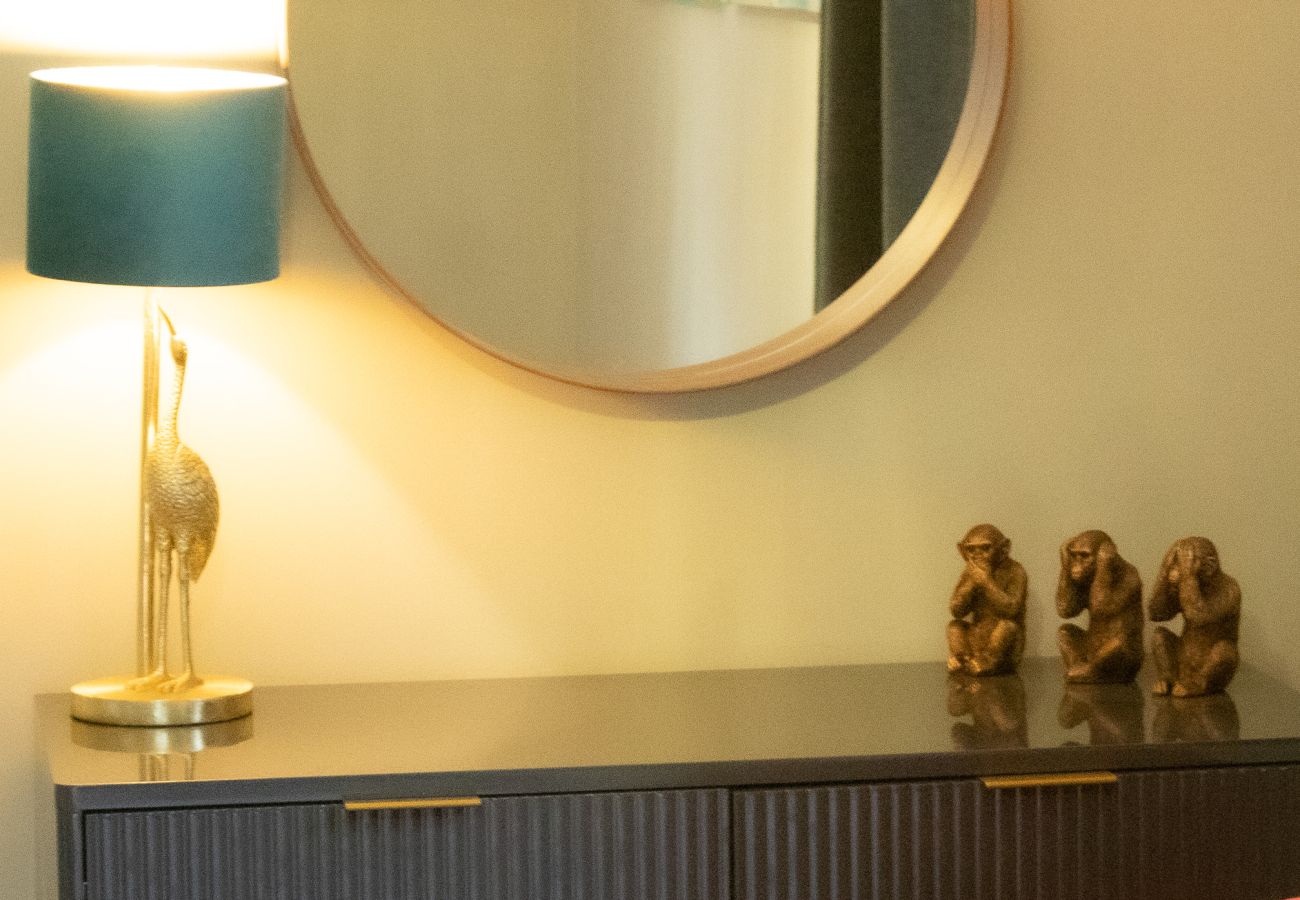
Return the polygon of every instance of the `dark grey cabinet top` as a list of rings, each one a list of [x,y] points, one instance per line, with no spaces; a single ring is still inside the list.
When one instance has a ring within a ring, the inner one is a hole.
[[[1256,670],[1243,669],[1224,696],[1187,700],[1153,697],[1145,678],[1130,686],[1064,686],[1057,659],[1030,659],[1017,676],[979,679],[949,677],[941,663],[930,663],[411,683],[257,688],[250,718],[197,729],[123,729],[72,722],[64,695],[38,697],[38,715],[52,780],[64,801],[82,809],[253,802],[257,803],[809,783],[1300,761],[1300,695]]]

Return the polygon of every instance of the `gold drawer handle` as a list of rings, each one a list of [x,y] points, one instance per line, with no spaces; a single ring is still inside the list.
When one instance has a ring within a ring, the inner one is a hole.
[[[482,798],[474,797],[454,797],[365,801],[344,801],[344,809],[350,812],[380,810],[420,809],[440,809],[482,806]]]
[[[1086,772],[1051,774],[984,777],[980,780],[988,789],[1007,789],[1091,785],[1114,784],[1119,780],[1113,772]]]

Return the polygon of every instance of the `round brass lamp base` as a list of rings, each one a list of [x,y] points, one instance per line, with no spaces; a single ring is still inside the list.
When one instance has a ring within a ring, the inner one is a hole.
[[[244,679],[216,676],[205,677],[201,685],[181,693],[165,693],[155,690],[132,690],[127,687],[130,677],[105,678],[79,683],[71,688],[71,715],[78,720],[113,725],[154,726],[197,725],[240,718],[252,712],[252,683]]]

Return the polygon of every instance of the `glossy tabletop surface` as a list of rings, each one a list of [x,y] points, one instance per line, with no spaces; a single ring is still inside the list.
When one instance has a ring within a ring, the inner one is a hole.
[[[1150,695],[1148,670],[1135,685],[1065,686],[1057,659],[1029,659],[1018,675],[979,679],[948,675],[940,662],[930,663],[411,683],[256,688],[253,716],[204,728],[155,729],[115,728],[71,721],[65,695],[38,697],[37,706],[51,779],[82,808],[198,801],[297,801],[450,794],[494,794],[791,783],[1300,761],[1300,695],[1261,673],[1246,667],[1222,696],[1180,700]]]

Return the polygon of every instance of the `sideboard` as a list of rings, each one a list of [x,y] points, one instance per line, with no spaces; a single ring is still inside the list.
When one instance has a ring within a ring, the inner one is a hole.
[[[64,696],[40,697],[36,705],[51,785],[49,895],[69,900],[795,900],[1060,898],[1274,900],[1300,895],[1300,695],[1255,669],[1243,669],[1224,696],[1183,700],[1150,696],[1149,686],[1064,686],[1058,660],[1030,659],[1016,676],[976,679],[948,675],[940,663],[435,682],[258,688],[253,717],[201,729],[124,729],[73,722]]]

